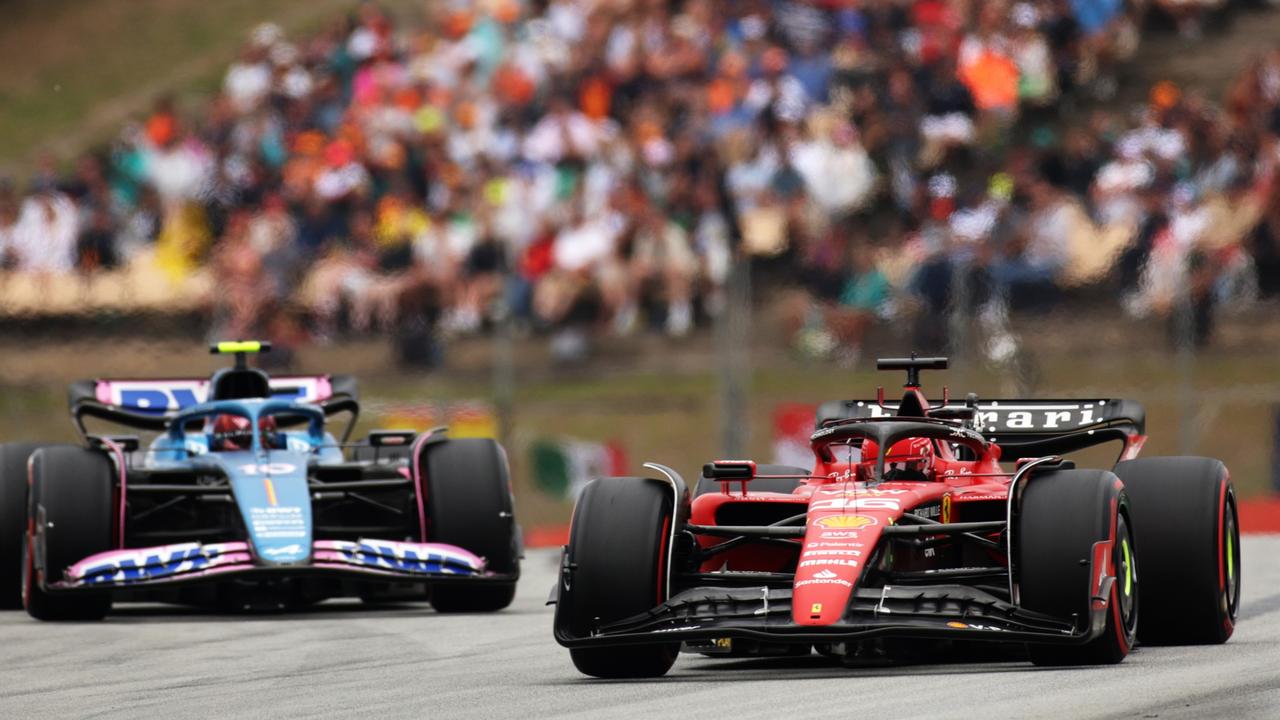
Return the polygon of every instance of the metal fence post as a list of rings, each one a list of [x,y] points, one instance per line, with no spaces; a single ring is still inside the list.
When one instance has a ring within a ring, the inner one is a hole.
[[[716,322],[714,335],[715,353],[718,359],[722,456],[727,458],[744,457],[750,432],[750,413],[747,402],[750,373],[750,337],[751,317],[750,260],[740,252],[735,255],[726,284],[726,302]]]

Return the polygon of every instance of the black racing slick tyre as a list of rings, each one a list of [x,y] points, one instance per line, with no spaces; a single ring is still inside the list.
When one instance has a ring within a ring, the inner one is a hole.
[[[463,438],[428,444],[423,450],[422,467],[425,473],[428,537],[431,541],[460,547],[484,558],[490,571],[515,576],[519,573],[520,548],[519,531],[515,521],[507,458],[501,446],[492,439]],[[508,606],[514,598],[516,584],[514,579],[508,582],[440,584],[431,590],[431,603],[438,612],[447,613],[496,611]]]
[[[1030,658],[1036,665],[1082,665],[1118,663],[1126,657],[1134,644],[1138,620],[1139,575],[1129,503],[1120,480],[1111,472],[1094,470],[1059,470],[1031,476],[1024,487],[1015,524],[1015,573],[1022,607],[1066,619],[1074,617],[1078,624],[1091,617],[1097,559],[1105,564],[1102,573],[1115,579],[1109,585],[1104,581],[1099,590],[1108,591],[1104,630],[1083,646],[1032,644],[1027,647]],[[1106,552],[1095,556],[1095,547]]]
[[[673,496],[670,484],[645,478],[606,478],[593,481],[583,491],[574,509],[567,555],[569,573],[562,581],[555,624],[575,637],[586,637],[598,626],[647,611],[666,599],[670,535],[673,518]],[[581,673],[600,678],[638,678],[663,676],[673,665],[679,652],[679,643],[570,648],[571,659]]]
[[[10,443],[0,445],[0,609],[22,609],[21,577],[23,560],[22,537],[27,529],[28,458],[42,445],[32,443]]]
[[[1158,457],[1121,462],[1115,468],[1131,500],[1134,530],[1141,540],[1138,562],[1143,571],[1144,593],[1138,637],[1145,644],[1216,644],[1225,642],[1232,634],[1239,608],[1241,584],[1240,544],[1235,493],[1226,467],[1219,460],[1197,457]]]
[[[112,548],[113,514],[113,467],[104,454],[78,447],[59,446],[39,449],[31,457],[31,483],[28,501],[29,532],[23,534],[24,556],[22,583],[24,607],[33,618],[46,621],[101,620],[111,608],[111,599],[107,593],[78,591],[61,594],[48,591],[47,585],[61,578],[64,570],[78,561]]]
[[[748,490],[754,492],[767,492],[792,493],[804,480],[795,478],[758,477],[747,483]],[[808,475],[810,471],[801,467],[795,466],[772,464],[759,464],[756,468],[757,476],[780,475]],[[701,477],[697,482],[694,492],[694,498],[708,493],[721,491],[722,482],[716,479]],[[729,487],[735,491],[739,487],[740,483],[732,482]]]

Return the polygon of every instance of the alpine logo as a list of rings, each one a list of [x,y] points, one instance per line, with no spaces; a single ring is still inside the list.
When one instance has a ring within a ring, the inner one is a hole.
[[[297,544],[283,546],[264,549],[260,554],[269,557],[277,557],[283,555],[291,556],[299,554],[303,552],[303,547]]]

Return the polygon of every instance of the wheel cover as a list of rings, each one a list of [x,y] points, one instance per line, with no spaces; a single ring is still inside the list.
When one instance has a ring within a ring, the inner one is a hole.
[[[1136,627],[1138,578],[1136,566],[1136,558],[1132,550],[1131,537],[1126,519],[1122,516],[1117,524],[1116,566],[1118,602],[1123,626],[1126,633],[1131,633]]]
[[[1234,498],[1229,496],[1224,509],[1225,516],[1223,524],[1224,541],[1221,546],[1224,547],[1226,575],[1223,591],[1223,599],[1228,619],[1234,619],[1237,613],[1240,582],[1240,578],[1237,573],[1238,555],[1238,548],[1236,518]]]

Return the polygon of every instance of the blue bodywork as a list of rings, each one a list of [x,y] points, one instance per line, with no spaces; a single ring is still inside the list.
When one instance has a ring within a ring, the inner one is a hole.
[[[311,555],[313,532],[308,473],[308,466],[343,462],[343,456],[334,438],[324,430],[324,412],[315,406],[276,399],[214,401],[193,406],[173,416],[168,431],[152,443],[145,465],[158,469],[177,467],[212,470],[226,477],[248,532],[248,538],[255,556],[265,565],[285,565],[309,562]],[[187,432],[186,428],[197,423],[207,427],[218,415],[234,415],[247,418],[253,431],[250,449],[217,451],[210,432]],[[276,433],[276,447],[265,447],[262,433],[257,431],[261,418],[283,415],[306,419],[307,429],[300,431],[283,431]]]

